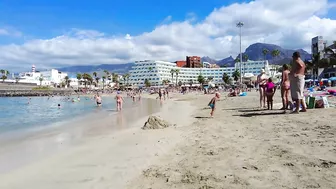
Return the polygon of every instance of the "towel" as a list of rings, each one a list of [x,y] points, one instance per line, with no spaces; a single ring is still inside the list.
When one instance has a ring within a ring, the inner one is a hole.
[[[298,75],[295,77],[291,77],[290,83],[291,95],[292,99],[295,100],[300,100],[304,98],[303,92],[304,94],[305,77],[304,75]]]

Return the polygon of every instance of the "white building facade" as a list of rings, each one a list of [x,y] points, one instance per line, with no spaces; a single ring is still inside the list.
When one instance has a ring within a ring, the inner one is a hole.
[[[177,67],[176,63],[162,61],[148,60],[144,61],[136,61],[130,72],[129,84],[134,85],[140,86],[144,86],[146,78],[150,82],[152,86],[157,86],[162,85],[164,80],[168,80],[172,83],[176,83],[176,77],[178,83],[187,84],[191,82],[194,83],[198,83],[198,76],[201,75],[206,78],[212,78],[212,83],[223,83],[222,78],[224,73],[231,77],[233,73],[237,68],[239,71],[239,64],[234,67],[212,68],[191,68]],[[245,69],[245,73],[252,73],[257,76],[262,68],[263,70],[266,65],[266,72],[269,71],[268,62],[262,61],[250,61],[246,62]],[[175,72],[172,76],[171,70],[179,70],[178,75]]]
[[[61,72],[55,69],[53,69],[46,71],[38,72],[40,71],[35,71],[35,67],[33,64],[32,71],[30,72],[26,72],[20,73],[18,79],[18,83],[29,84],[33,84],[45,86],[57,86],[61,84],[64,80],[67,75],[67,73]]]
[[[252,61],[248,60],[247,62],[242,62],[242,72],[243,76],[247,74],[251,74],[256,75],[260,74],[261,69],[264,69],[267,75],[271,75],[271,70],[269,65],[268,60],[264,61]],[[239,62],[235,64],[235,69],[240,70],[240,62]]]

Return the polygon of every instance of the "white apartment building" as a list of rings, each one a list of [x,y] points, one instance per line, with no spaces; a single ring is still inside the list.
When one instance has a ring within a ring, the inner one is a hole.
[[[64,73],[59,71],[55,69],[52,69],[47,71],[43,71],[39,72],[40,71],[35,71],[35,67],[33,64],[32,69],[32,71],[30,72],[26,72],[20,73],[18,78],[19,78],[18,82],[20,83],[33,84],[47,86],[51,86],[60,85],[64,80],[64,79],[67,75],[67,73]],[[42,82],[41,83],[40,78],[42,78]]]
[[[191,81],[194,83],[198,83],[198,76],[201,75],[206,78],[213,78],[212,83],[222,83],[222,77],[224,73],[231,77],[233,72],[237,69],[239,70],[240,63],[237,63],[235,67],[211,68],[190,68],[178,67],[175,63],[163,61],[146,60],[144,61],[136,61],[130,72],[129,84],[133,85],[144,86],[145,79],[148,79],[152,86],[157,86],[162,84],[164,80],[168,80],[172,83],[176,84],[176,77],[178,82],[182,82],[183,84],[187,84]],[[247,62],[243,63],[243,74],[245,70],[245,75],[258,75],[260,72],[260,70],[265,68],[266,73],[271,73],[268,65],[268,61],[250,61]],[[178,76],[174,73],[172,78],[171,70],[175,70],[179,70]]]
[[[177,67],[175,63],[168,62],[162,61],[147,60],[143,61],[136,61],[130,72],[129,84],[134,85],[143,86],[146,78],[152,85],[162,85],[164,80],[168,80],[172,83],[176,83],[176,78],[178,79],[177,82],[181,81],[183,83],[190,83],[191,80],[194,83],[198,83],[197,79],[200,74],[206,78],[211,77],[213,78],[213,82],[217,83],[222,82],[222,77],[223,73],[227,73],[230,77],[235,70],[235,67],[225,68],[189,68]],[[172,78],[171,70],[175,70],[179,70],[178,76],[174,73]]]
[[[267,59],[265,62],[264,60],[260,61],[253,61],[249,60],[246,62],[242,62],[242,73],[244,77],[247,73],[248,75],[251,74],[256,75],[260,74],[261,69],[265,69],[266,74],[269,75],[271,74],[271,70]],[[235,64],[235,69],[240,70],[240,62],[239,62]]]

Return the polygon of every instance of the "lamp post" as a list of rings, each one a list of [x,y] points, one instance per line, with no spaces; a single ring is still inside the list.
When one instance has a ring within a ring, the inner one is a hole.
[[[244,25],[244,23],[243,22],[239,22],[235,25],[239,28],[240,32],[240,81],[242,84],[242,42],[241,37],[242,39],[242,28]]]

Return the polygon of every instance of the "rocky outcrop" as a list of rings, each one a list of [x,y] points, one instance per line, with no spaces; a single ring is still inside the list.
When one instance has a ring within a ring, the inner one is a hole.
[[[168,122],[156,116],[149,116],[148,120],[147,120],[142,128],[143,130],[156,129],[163,129],[171,126],[173,125]]]

